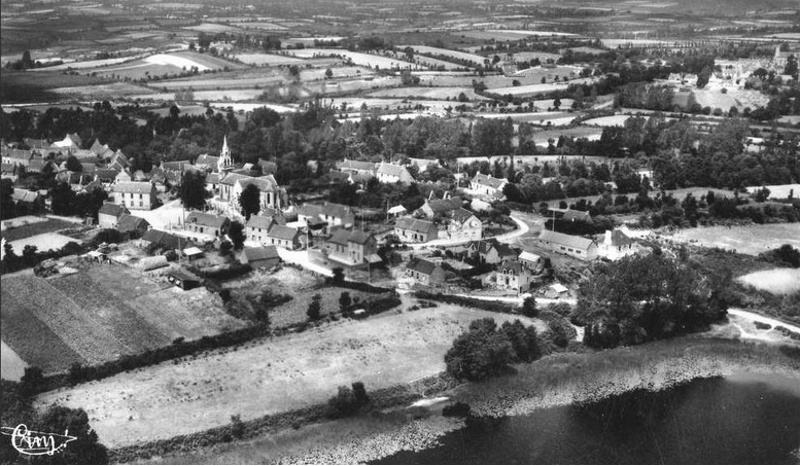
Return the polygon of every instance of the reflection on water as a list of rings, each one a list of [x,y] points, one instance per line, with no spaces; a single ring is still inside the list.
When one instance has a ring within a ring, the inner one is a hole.
[[[698,380],[667,390],[655,393],[638,390],[590,404],[568,406],[539,410],[530,415],[495,419],[469,419],[465,428],[445,436],[440,447],[416,453],[402,452],[382,460],[382,464],[489,463],[495,464],[556,463],[615,463],[674,464],[699,463],[722,464],[798,464],[795,453],[800,446],[800,381],[783,377],[743,374],[727,379],[719,378]]]

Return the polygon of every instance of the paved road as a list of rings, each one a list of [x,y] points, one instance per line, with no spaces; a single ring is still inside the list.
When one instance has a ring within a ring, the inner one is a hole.
[[[517,229],[511,232],[493,237],[482,238],[483,240],[494,239],[504,243],[510,243],[529,232],[530,226],[524,220],[513,214],[509,217],[517,224]],[[473,240],[457,239],[439,239],[423,243],[410,243],[409,247],[413,249],[420,249],[439,246],[454,246],[468,243]]]

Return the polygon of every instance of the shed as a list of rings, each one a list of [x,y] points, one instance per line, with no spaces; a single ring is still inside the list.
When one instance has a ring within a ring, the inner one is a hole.
[[[182,253],[186,257],[191,261],[199,258],[203,256],[204,251],[194,245],[193,247],[183,249]]]
[[[184,290],[189,290],[198,287],[202,282],[201,278],[184,269],[181,268],[170,271],[167,275],[168,281],[178,287]]]
[[[276,247],[274,246],[268,246],[264,247],[257,247],[245,248],[240,255],[240,262],[251,265],[254,268],[271,268],[279,264],[281,260]]]

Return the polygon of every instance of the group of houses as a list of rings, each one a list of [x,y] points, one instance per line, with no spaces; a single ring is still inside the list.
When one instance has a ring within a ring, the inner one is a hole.
[[[362,185],[374,178],[383,183],[393,184],[394,183],[409,184],[414,182],[414,178],[405,166],[393,163],[381,162],[377,163],[360,161],[347,160],[337,163],[337,171],[342,174],[342,178],[351,183]]]
[[[423,205],[409,216],[401,217],[396,220],[393,233],[403,242],[416,243],[424,243],[439,239],[457,241],[479,240],[483,234],[483,223],[475,214],[463,207],[462,198],[445,193],[443,199],[437,199],[433,191]]]

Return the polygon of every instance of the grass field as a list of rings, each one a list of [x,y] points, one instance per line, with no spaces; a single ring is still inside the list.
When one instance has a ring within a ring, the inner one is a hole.
[[[473,62],[477,65],[482,65],[485,58],[480,55],[443,48],[433,47],[421,45],[410,45],[418,54],[438,56],[440,55],[452,57],[456,59],[469,61]],[[402,46],[397,47],[402,50],[410,46],[404,45]]]
[[[701,227],[681,230],[669,237],[675,241],[696,243],[706,247],[719,247],[725,249],[731,249],[743,254],[757,255],[768,250],[777,248],[784,244],[789,244],[796,248],[800,248],[800,224],[796,223],[789,224],[771,224],[725,227],[727,226]]]
[[[416,66],[409,62],[402,60],[379,55],[355,52],[350,51],[343,49],[321,49],[309,48],[307,49],[300,49],[291,51],[296,57],[305,58],[312,58],[316,56],[327,56],[338,55],[350,59],[354,65],[373,67],[379,67],[382,69],[388,69],[399,68],[404,69]]]
[[[4,342],[0,340],[0,378],[13,381],[19,381],[23,374],[25,369],[28,365]]]
[[[398,88],[386,89],[373,92],[367,95],[367,97],[387,98],[413,98],[435,100],[444,100],[448,99],[457,101],[459,95],[463,93],[469,100],[487,100],[479,95],[470,87],[402,87]]]
[[[769,197],[771,199],[783,199],[788,198],[791,193],[796,198],[800,198],[800,183],[794,183],[796,184],[776,185],[770,185],[764,186],[771,191]],[[753,193],[759,190],[763,186],[748,186],[747,188],[748,192]]]
[[[61,220],[43,217],[25,216],[3,221],[2,236],[7,241],[13,241],[34,236],[39,234],[52,232],[76,226],[72,223]]]
[[[22,254],[25,247],[29,245],[34,246],[41,252],[58,249],[60,249],[69,242],[81,242],[80,240],[54,232],[49,232],[26,237],[24,238],[9,242],[9,243],[17,254]]]
[[[444,369],[443,356],[454,338],[474,319],[490,316],[499,322],[515,317],[450,306],[403,313],[390,312],[362,321],[340,321],[325,327],[279,338],[255,341],[233,351],[215,352],[177,363],[171,362],[40,396],[36,403],[40,407],[54,403],[85,408],[103,444],[113,447],[194,432],[229,423],[231,415],[240,414],[245,420],[323,402],[334,394],[337,386],[362,380],[369,389],[385,388],[436,374]]]
[[[222,312],[220,299],[209,295],[204,288],[184,292],[164,282],[157,282],[140,276],[128,268],[116,265],[95,265],[78,273],[58,278],[44,279],[32,276],[3,277],[2,282],[2,338],[23,360],[48,372],[65,370],[74,362],[95,364],[169,344],[176,338],[181,336],[189,340],[241,327],[243,323]]]
[[[56,88],[51,91],[61,95],[68,95],[77,96],[82,98],[105,99],[112,99],[132,95],[152,93],[150,89],[140,86],[128,83],[117,82],[117,83],[104,84],[85,86],[79,86]]]
[[[768,291],[774,294],[790,294],[800,291],[800,269],[786,268],[776,268],[776,269],[754,272],[737,278],[738,280],[746,284],[753,286],[758,289]]]
[[[247,64],[262,66],[266,65],[271,66],[284,65],[299,64],[304,62],[304,60],[298,58],[272,54],[260,53],[243,53],[235,56],[235,58]]]

